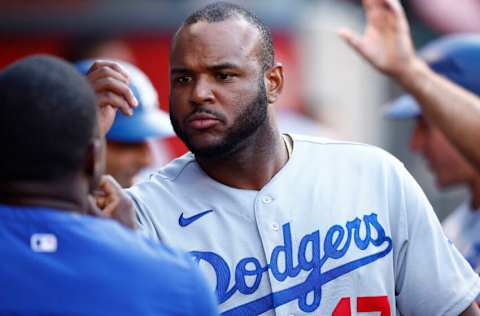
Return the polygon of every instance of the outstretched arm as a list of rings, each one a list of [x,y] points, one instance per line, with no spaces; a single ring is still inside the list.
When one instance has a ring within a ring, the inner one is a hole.
[[[338,34],[361,56],[380,71],[397,81],[409,93],[415,97],[422,109],[424,116],[440,129],[455,146],[480,170],[480,98],[432,71],[415,53],[411,38],[409,27],[403,10],[398,0],[363,0],[367,18],[367,25],[363,36],[356,35],[350,29],[341,29]]]

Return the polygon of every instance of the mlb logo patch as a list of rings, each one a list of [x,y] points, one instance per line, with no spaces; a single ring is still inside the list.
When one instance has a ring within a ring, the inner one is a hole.
[[[38,234],[33,234],[30,241],[31,249],[36,252],[46,252],[50,253],[52,252],[56,252],[57,248],[57,239],[55,235],[46,233],[36,233]]]

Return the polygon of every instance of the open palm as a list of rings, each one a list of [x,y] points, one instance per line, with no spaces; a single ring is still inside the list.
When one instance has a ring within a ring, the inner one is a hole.
[[[412,61],[415,57],[415,52],[411,40],[409,28],[402,8],[398,0],[364,0],[363,3],[366,13],[367,19],[367,25],[363,37],[358,36],[348,29],[344,29],[339,32],[340,36],[353,48],[371,64],[383,72],[389,75],[395,76],[399,75],[406,64]]]

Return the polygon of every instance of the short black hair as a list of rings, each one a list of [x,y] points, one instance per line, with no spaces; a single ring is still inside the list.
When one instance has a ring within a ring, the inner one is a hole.
[[[20,60],[0,72],[0,180],[50,180],[59,178],[82,170],[84,165],[88,146],[93,140],[97,129],[95,95],[92,89],[84,77],[68,63],[58,58],[44,55],[37,55]]]
[[[262,66],[262,70],[265,71],[273,66],[275,58],[272,35],[270,29],[255,15],[244,8],[227,2],[215,2],[204,7],[196,11],[187,18],[183,24],[184,25],[190,25],[201,21],[205,21],[209,23],[221,22],[233,17],[240,17],[244,19],[252,25],[259,31],[261,38],[261,43],[260,61]]]

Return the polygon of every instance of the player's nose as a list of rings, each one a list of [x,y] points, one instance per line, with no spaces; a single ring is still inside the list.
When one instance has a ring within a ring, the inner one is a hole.
[[[190,100],[192,104],[199,105],[210,103],[212,103],[214,99],[213,86],[208,77],[199,75],[193,84],[193,87],[191,91]]]

